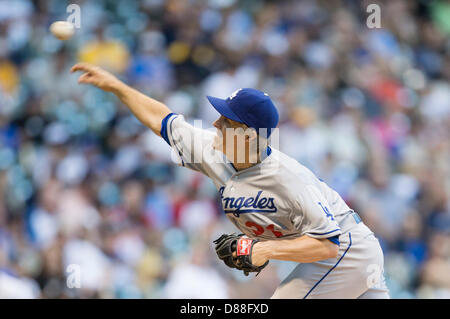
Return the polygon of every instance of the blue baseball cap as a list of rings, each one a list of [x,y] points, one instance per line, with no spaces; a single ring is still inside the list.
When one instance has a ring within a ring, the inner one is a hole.
[[[249,127],[256,129],[257,133],[267,138],[272,134],[272,129],[277,126],[279,118],[278,112],[275,106],[267,94],[258,90],[250,88],[242,88],[231,94],[231,96],[226,99],[222,99],[215,97],[207,96],[207,98],[214,108],[222,115],[232,120],[245,124]]]

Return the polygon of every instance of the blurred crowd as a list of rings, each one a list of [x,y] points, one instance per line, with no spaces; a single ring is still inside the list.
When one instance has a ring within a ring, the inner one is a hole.
[[[116,97],[92,87],[77,85],[77,75],[68,72],[75,62],[84,61],[103,66],[134,87],[168,105],[175,112],[184,114],[188,120],[201,119],[206,129],[218,115],[206,100],[206,94],[224,98],[240,87],[256,87],[270,94],[280,112],[280,149],[302,163],[336,190],[378,236],[385,255],[385,275],[392,298],[450,298],[450,1],[367,1],[323,0],[280,1],[244,0],[144,0],[58,1],[0,0],[0,298],[268,298],[295,263],[273,261],[256,279],[227,268],[216,256],[211,241],[223,233],[237,231],[222,213],[216,188],[206,177],[173,164],[169,146],[140,123]],[[68,18],[66,8],[72,2],[81,7],[81,26],[70,41],[59,41],[47,31],[52,22]],[[381,28],[367,28],[367,5],[377,2],[381,9]]]

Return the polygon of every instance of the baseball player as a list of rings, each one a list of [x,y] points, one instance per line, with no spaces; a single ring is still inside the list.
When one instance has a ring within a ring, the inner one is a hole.
[[[141,122],[166,141],[175,152],[181,165],[202,173],[212,179],[220,194],[224,212],[231,222],[240,230],[241,234],[224,234],[214,242],[217,255],[230,267],[242,270],[246,274],[253,272],[259,273],[272,259],[298,262],[297,266],[281,283],[271,298],[390,298],[384,281],[383,254],[377,238],[337,193],[301,164],[269,145],[270,138],[278,123],[278,112],[268,95],[258,90],[246,88],[238,90],[226,99],[207,96],[208,100],[220,115],[213,125],[217,131],[204,130],[194,127],[185,121],[183,115],[173,113],[166,105],[147,96],[128,86],[113,75],[99,67],[84,63],[74,65],[71,71],[83,71],[77,82],[92,85],[115,94],[134,114]]]

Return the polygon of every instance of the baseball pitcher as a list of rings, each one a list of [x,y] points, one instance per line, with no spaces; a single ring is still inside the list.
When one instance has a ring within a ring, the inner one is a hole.
[[[214,242],[217,255],[229,267],[239,269],[247,275],[252,272],[259,273],[272,259],[298,262],[297,266],[281,283],[271,298],[390,298],[385,284],[383,253],[376,237],[339,195],[300,163],[270,146],[270,138],[278,123],[278,112],[268,95],[258,90],[246,88],[238,90],[226,99],[207,96],[208,100],[220,115],[213,125],[217,130],[213,131],[196,128],[186,122],[182,115],[173,113],[166,105],[147,96],[128,86],[113,75],[99,67],[84,63],[79,63],[72,67],[72,72],[83,71],[78,82],[92,85],[115,94],[133,113],[141,122],[166,141],[176,153],[179,164],[208,176],[214,183],[220,194],[224,213],[241,233],[235,234],[224,234]]]

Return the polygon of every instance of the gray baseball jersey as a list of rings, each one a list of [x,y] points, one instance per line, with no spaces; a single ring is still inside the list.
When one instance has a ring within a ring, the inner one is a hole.
[[[348,216],[354,213],[339,195],[325,183],[317,178],[310,170],[280,151],[268,147],[261,162],[249,168],[239,171],[228,161],[223,153],[213,149],[212,145],[216,132],[196,128],[185,121],[182,115],[170,114],[163,120],[161,134],[175,152],[178,164],[200,172],[211,178],[221,195],[222,207],[228,218],[241,232],[250,237],[262,240],[276,240],[294,238],[306,235],[315,238],[327,238],[339,245],[339,239],[360,221],[352,218],[356,222],[343,228]],[[316,266],[318,275],[329,270],[317,263],[311,263],[312,267]],[[309,290],[314,283],[310,282],[301,287],[297,287],[295,291]],[[288,299],[290,292],[286,295],[278,291],[276,296]],[[300,273],[297,277],[306,275]],[[321,288],[315,288],[315,293]],[[347,251],[347,256],[352,253]],[[329,259],[330,264],[334,261]]]

